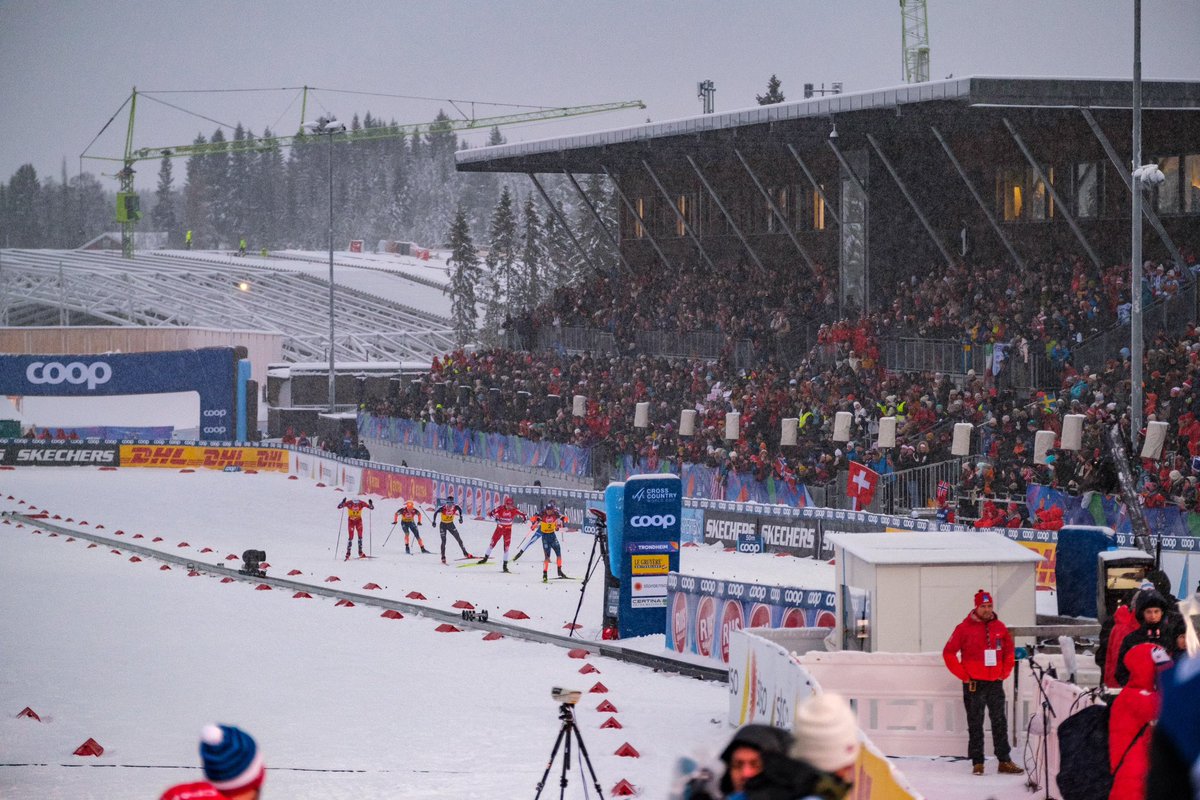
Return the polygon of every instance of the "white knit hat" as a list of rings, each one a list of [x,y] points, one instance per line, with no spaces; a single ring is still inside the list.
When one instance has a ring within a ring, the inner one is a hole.
[[[799,705],[795,714],[793,730],[794,741],[790,750],[790,755],[824,772],[833,773],[855,763],[860,751],[857,722],[846,698],[836,693],[823,693],[814,695]]]

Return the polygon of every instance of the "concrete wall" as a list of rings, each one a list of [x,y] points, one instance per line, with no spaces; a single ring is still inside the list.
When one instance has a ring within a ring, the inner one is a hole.
[[[409,467],[435,471],[456,475],[518,485],[532,485],[536,479],[547,487],[590,490],[594,488],[592,478],[573,478],[558,472],[498,463],[491,461],[421,448],[390,444],[380,440],[363,437],[374,461],[389,464],[400,465],[403,460]]]
[[[209,347],[242,346],[247,348],[252,367],[251,377],[262,387],[266,387],[268,363],[281,361],[284,334],[265,331],[181,327],[107,326],[55,326],[51,327],[0,327],[0,352],[14,354],[64,354],[95,355],[109,353],[161,352]]]

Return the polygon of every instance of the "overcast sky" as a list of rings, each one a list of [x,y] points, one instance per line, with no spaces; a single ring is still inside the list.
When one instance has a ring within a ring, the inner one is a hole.
[[[79,172],[79,156],[137,86],[140,92],[316,86],[308,117],[327,110],[348,121],[356,110],[404,123],[428,122],[440,107],[453,114],[450,104],[340,93],[334,90],[550,106],[642,99],[648,109],[503,129],[510,142],[698,115],[697,81],[714,80],[718,112],[751,105],[775,72],[788,99],[802,98],[802,84],[843,82],[847,92],[901,84],[901,21],[898,0],[702,0],[466,2],[459,0],[328,2],[281,0],[134,3],[123,0],[0,0],[0,107],[8,119],[0,139],[0,183],[24,163],[33,163],[40,175]],[[1128,77],[1132,74],[1132,0],[1012,0],[989,2],[931,0],[929,16],[932,78],[975,74]],[[1200,80],[1200,1],[1146,0],[1143,4],[1143,77]],[[300,121],[299,91],[150,95],[221,123],[293,134]],[[138,102],[134,147],[179,145],[213,132],[216,124],[143,97]],[[116,157],[122,153],[128,115],[122,112],[87,152]],[[143,164],[138,187],[152,189],[156,163]],[[477,117],[509,113],[507,107],[475,105]],[[111,164],[84,161],[84,171],[112,173]]]

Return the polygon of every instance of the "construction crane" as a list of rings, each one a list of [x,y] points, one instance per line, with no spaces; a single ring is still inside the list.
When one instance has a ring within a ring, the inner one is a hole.
[[[126,102],[130,107],[123,158],[82,155],[83,158],[122,162],[122,167],[116,174],[119,184],[117,197],[116,220],[121,225],[123,258],[133,258],[133,228],[142,216],[138,196],[134,188],[134,165],[143,160],[266,151],[314,141],[313,134],[305,134],[302,123],[301,131],[294,135],[263,137],[232,141],[195,143],[183,145],[133,148],[133,134],[138,92],[135,86]],[[565,107],[552,107],[488,117],[465,116],[461,119],[443,119],[425,123],[380,126],[359,130],[340,141],[351,143],[475,129],[484,129],[522,123],[541,121],[631,109],[645,109],[644,101],[634,100],[608,103]],[[309,87],[305,86],[301,113],[302,119],[306,110]],[[459,108],[452,100],[448,100],[454,107]]]
[[[906,83],[919,83],[928,81],[930,72],[930,49],[929,44],[926,0],[899,0],[902,20],[902,59],[903,76]]]

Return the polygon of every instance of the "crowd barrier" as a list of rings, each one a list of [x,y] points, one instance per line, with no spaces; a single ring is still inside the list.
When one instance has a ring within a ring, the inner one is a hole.
[[[736,727],[754,722],[791,730],[796,707],[812,694],[821,691],[838,691],[855,703],[862,747],[853,775],[854,788],[852,796],[858,800],[920,800],[921,796],[886,758],[880,748],[890,751],[886,744],[878,741],[863,721],[869,722],[869,712],[864,710],[863,698],[865,687],[880,684],[876,675],[866,679],[859,673],[863,685],[846,690],[832,681],[828,684],[788,648],[775,639],[785,638],[792,631],[744,630],[732,634],[731,643],[728,721]],[[957,705],[964,722],[956,752],[965,749],[965,722],[960,689]]]
[[[116,426],[88,426],[86,427],[59,427],[42,429],[50,434],[51,438],[45,441],[66,440],[78,441],[87,440],[115,441],[120,440],[169,440],[174,432],[173,426],[148,426],[138,427]]]

